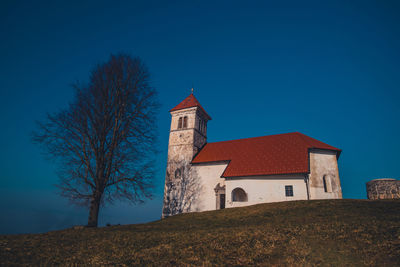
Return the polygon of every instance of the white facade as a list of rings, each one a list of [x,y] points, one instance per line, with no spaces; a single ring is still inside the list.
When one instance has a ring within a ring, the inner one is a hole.
[[[283,175],[282,177],[274,176],[247,177],[230,179],[225,181],[226,187],[226,208],[252,205],[262,203],[286,201],[301,200],[307,200],[307,187],[303,176],[287,176]],[[232,191],[236,188],[241,188],[247,193],[247,201],[243,202],[233,201]],[[292,186],[293,192],[293,196],[286,196],[285,186]]]
[[[320,173],[314,172],[312,178],[313,184],[307,185],[306,175],[284,175],[222,178],[220,178],[228,163],[218,164],[197,164],[193,166],[193,170],[197,173],[196,177],[200,178],[201,188],[201,192],[197,200],[196,204],[191,211],[203,211],[219,209],[219,196],[214,190],[217,186],[224,187],[225,201],[225,208],[239,207],[264,203],[301,200],[316,199],[335,199],[342,198],[339,179],[336,179],[336,186],[328,185],[326,193],[323,184],[323,175],[317,176]],[[233,197],[233,191],[237,188],[243,189],[247,196],[247,201],[235,201]],[[287,196],[285,186],[291,186],[293,195]],[[324,158],[321,154],[316,153],[312,156]],[[332,186],[333,190],[328,189]],[[319,181],[317,185],[316,181]]]
[[[205,211],[219,209],[219,207],[217,207],[218,197],[215,191],[215,189],[219,184],[220,188],[225,186],[225,178],[220,178],[228,163],[216,163],[214,164],[209,164],[193,165],[192,170],[196,173],[195,177],[198,177],[201,185],[198,200],[193,208],[193,211],[199,210],[200,211]]]

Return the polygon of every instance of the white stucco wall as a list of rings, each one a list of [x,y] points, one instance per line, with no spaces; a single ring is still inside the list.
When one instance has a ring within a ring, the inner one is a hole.
[[[307,200],[307,193],[306,184],[304,180],[304,176],[286,176],[273,176],[257,177],[251,178],[247,177],[231,179],[225,181],[226,187],[226,208],[252,205],[262,203],[298,200]],[[242,188],[247,193],[248,201],[246,202],[232,202],[232,191],[237,187]],[[286,197],[285,192],[285,185],[293,185],[293,197]]]
[[[342,199],[342,192],[340,182],[336,152],[331,151],[319,150],[314,150],[310,152],[310,174],[309,178],[310,190],[310,199]],[[327,182],[328,192],[325,192],[324,188],[323,179],[325,175]]]
[[[197,200],[192,207],[192,211],[204,211],[217,209],[217,197],[214,190],[218,183],[222,186],[225,186],[225,208],[245,206],[263,203],[299,200],[307,200],[307,190],[303,175],[283,175],[271,176],[249,177],[240,177],[232,179],[225,179],[220,177],[227,166],[227,163],[210,163],[208,164],[194,164],[192,168],[195,173],[194,177],[200,180],[200,193]],[[242,188],[246,193],[249,200],[245,202],[232,202],[232,191],[237,187]],[[293,185],[293,197],[286,197],[285,190],[286,185]]]
[[[219,182],[220,186],[225,186],[225,178],[220,178],[228,163],[210,163],[208,164],[202,164],[200,165],[196,164],[192,165],[192,170],[196,173],[193,177],[197,176],[200,182],[200,191],[198,199],[193,207],[192,211],[199,211],[216,210],[216,195],[214,189]]]
[[[225,186],[225,208],[247,206],[262,203],[301,200],[308,200],[307,189],[304,175],[279,175],[271,176],[241,177],[224,179],[220,177],[227,166],[227,163],[205,163],[203,164],[194,164],[192,168],[199,182],[200,188],[200,192],[195,203],[192,208],[192,211],[204,211],[217,209],[217,197],[214,189],[218,183],[221,187]],[[342,198],[342,194],[339,177],[336,153],[329,151],[316,150],[310,152],[310,162],[309,189],[310,199],[331,199]],[[236,188],[242,188],[247,194],[247,202],[232,202],[232,191]],[[285,186],[293,185],[293,197],[287,197],[285,193]],[[324,192],[323,178],[324,174],[327,177],[329,192]]]

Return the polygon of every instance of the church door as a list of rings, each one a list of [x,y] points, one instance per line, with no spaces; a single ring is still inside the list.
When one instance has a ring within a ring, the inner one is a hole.
[[[216,205],[216,209],[224,209],[225,207],[225,185],[221,186],[219,182],[214,189],[215,193]]]
[[[220,197],[220,209],[224,209],[225,207],[225,194],[221,194],[219,195]]]

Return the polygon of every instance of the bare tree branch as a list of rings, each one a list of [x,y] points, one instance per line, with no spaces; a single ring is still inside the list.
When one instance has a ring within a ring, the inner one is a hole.
[[[33,141],[43,146],[44,150],[48,156],[59,164],[59,174],[60,182],[58,186],[62,195],[76,203],[86,205],[90,202],[89,226],[97,226],[99,207],[105,200],[111,202],[116,199],[126,199],[134,203],[141,202],[146,198],[150,198],[154,173],[154,162],[156,133],[155,120],[159,105],[156,98],[156,91],[150,86],[148,70],[140,60],[126,55],[112,55],[108,62],[96,66],[91,73],[88,85],[74,84],[75,98],[68,108],[55,114],[48,114],[46,121],[37,123],[37,131],[33,133]]]
[[[196,211],[195,205],[198,204],[198,199],[202,189],[197,171],[191,165],[184,161],[170,161],[168,164],[167,174],[164,195],[163,216],[166,217],[186,212]]]

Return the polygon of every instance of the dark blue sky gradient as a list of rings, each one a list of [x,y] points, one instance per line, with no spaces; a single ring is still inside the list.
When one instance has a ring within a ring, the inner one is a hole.
[[[44,159],[39,148],[30,142],[30,133],[35,127],[34,121],[44,119],[46,112],[55,112],[67,106],[72,98],[71,82],[79,81],[86,82],[90,71],[95,64],[106,61],[111,53],[125,52],[142,58],[152,74],[153,85],[158,89],[161,108],[158,124],[160,152],[158,156],[155,199],[140,207],[117,202],[100,211],[100,224],[119,223],[123,224],[143,222],[160,219],[170,117],[168,111],[188,95],[193,83],[196,96],[213,119],[208,126],[208,142],[218,141],[298,131],[342,149],[339,166],[344,198],[366,198],[365,182],[378,177],[399,177],[400,57],[400,1],[152,1],[55,1],[36,3],[32,1],[3,1],[0,5],[0,119],[1,123],[0,140],[0,233],[43,232],[87,223],[87,210],[68,205],[67,201],[58,196],[53,185],[57,183],[55,166]]]

